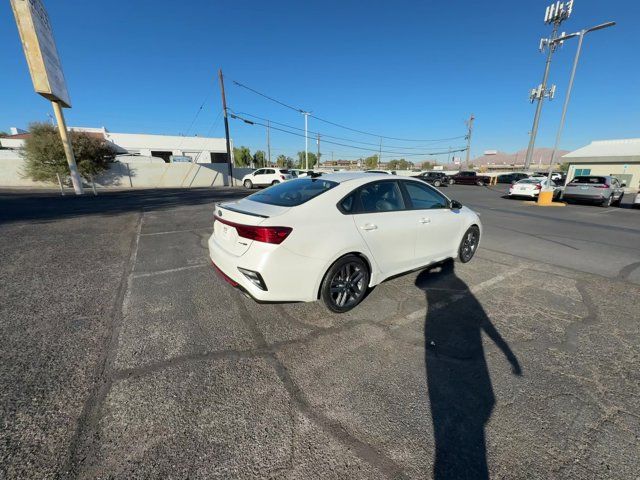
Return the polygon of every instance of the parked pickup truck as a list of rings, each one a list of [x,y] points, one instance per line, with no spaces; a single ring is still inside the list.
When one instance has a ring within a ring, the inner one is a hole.
[[[490,176],[479,175],[474,171],[461,171],[456,174],[450,177],[455,183],[472,185],[471,184],[482,186],[490,183]]]

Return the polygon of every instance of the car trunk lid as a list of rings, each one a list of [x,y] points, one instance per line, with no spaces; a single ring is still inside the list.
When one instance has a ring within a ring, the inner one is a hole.
[[[257,226],[262,224],[266,219],[276,217],[282,215],[290,208],[260,203],[245,199],[235,202],[216,204],[214,211],[214,216],[213,235],[219,245],[227,252],[236,256],[241,256],[249,249],[255,240],[241,236],[237,229],[243,226]]]

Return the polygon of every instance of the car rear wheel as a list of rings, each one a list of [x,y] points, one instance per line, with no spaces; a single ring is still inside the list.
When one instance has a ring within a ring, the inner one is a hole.
[[[623,192],[619,197],[613,204],[618,207],[622,206],[621,205],[624,194]]]
[[[271,184],[272,186],[275,185],[279,184],[280,182],[276,180],[273,180]]]
[[[459,248],[459,259],[462,263],[466,263],[470,261],[473,257],[476,251],[479,244],[480,234],[479,228],[477,226],[473,225],[466,231],[461,241]]]
[[[366,294],[369,282],[369,272],[368,267],[361,257],[354,255],[346,255],[334,263],[325,275],[321,288],[321,298],[326,307],[330,310],[337,313],[343,313],[350,310],[360,303]]]
[[[246,179],[243,183],[244,187],[248,189],[252,189],[253,187],[251,180]]]
[[[611,206],[613,202],[613,195],[610,195],[607,199],[602,202],[601,205],[602,207],[607,208]]]
[[[435,180],[433,183],[434,188],[435,187],[439,187],[441,186],[441,182],[439,180]]]
[[[482,186],[485,184],[480,180],[479,179],[476,183],[477,186]]]
[[[449,185],[453,185],[455,182],[455,180],[451,179],[449,179]]]

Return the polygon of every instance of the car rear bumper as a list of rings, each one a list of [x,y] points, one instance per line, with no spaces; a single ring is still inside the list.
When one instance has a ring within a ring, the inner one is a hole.
[[[324,261],[296,254],[287,249],[282,245],[276,245],[254,242],[246,253],[240,256],[236,256],[229,253],[220,246],[212,234],[208,241],[208,245],[210,258],[215,268],[229,284],[243,291],[257,301],[264,302],[281,302],[316,301],[319,285],[326,266]],[[259,273],[263,280],[267,290],[261,289],[245,276],[238,268],[244,269]]]
[[[605,201],[608,198],[601,195],[584,195],[564,192],[563,199],[581,201],[588,202],[592,202],[596,203]]]

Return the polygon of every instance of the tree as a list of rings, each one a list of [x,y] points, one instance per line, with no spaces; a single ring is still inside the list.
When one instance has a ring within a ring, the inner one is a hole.
[[[303,169],[307,169],[305,158],[305,152],[300,150],[297,154],[298,158],[298,168]],[[311,169],[317,164],[317,158],[316,154],[312,152],[308,152],[308,168]]]
[[[253,161],[255,165],[256,168],[258,168],[266,166],[266,155],[264,151],[259,150],[254,153],[253,157]]]
[[[57,175],[64,177],[71,175],[69,169],[61,138],[57,129],[52,125],[45,123],[32,123],[29,128],[30,135],[25,139],[23,155],[25,159],[24,176],[36,181],[57,181]],[[85,132],[78,132],[72,131],[69,135],[79,173],[83,178],[88,179],[106,170],[115,157],[115,151],[106,141],[89,135]]]
[[[373,169],[377,168],[378,164],[378,155],[373,155],[364,159],[364,166],[368,169]]]
[[[398,165],[399,161],[394,159],[395,160],[389,160],[391,161],[387,162],[387,168],[390,170],[394,170],[398,169]]]
[[[406,159],[400,159],[397,163],[396,169],[401,170],[409,170],[413,167],[413,163],[405,160]]]
[[[567,173],[569,169],[569,163],[565,162],[559,166],[560,171],[564,173]]]
[[[234,147],[233,151],[234,157],[234,165],[238,167],[247,167],[251,164],[252,158],[249,148],[243,146],[239,147]]]
[[[290,157],[283,155],[279,155],[277,158],[276,163],[278,167],[285,168],[292,168],[294,163],[293,159]]]
[[[421,169],[424,170],[432,170],[434,165],[433,163],[429,161],[426,161],[421,164]]]

